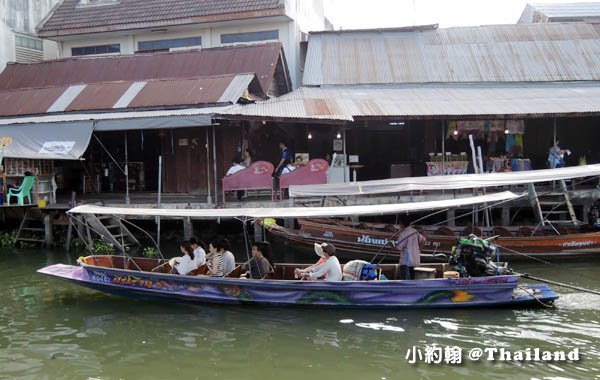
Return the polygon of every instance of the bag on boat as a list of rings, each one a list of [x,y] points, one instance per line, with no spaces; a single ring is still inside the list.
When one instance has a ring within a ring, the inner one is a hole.
[[[373,280],[377,278],[376,264],[370,264],[369,262],[362,260],[352,260],[344,265],[343,270],[343,281]]]

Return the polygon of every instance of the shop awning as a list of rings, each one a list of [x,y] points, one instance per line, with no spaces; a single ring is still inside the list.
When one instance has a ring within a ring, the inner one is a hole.
[[[75,160],[80,159],[87,148],[91,137],[93,126],[93,121],[79,121],[75,122],[43,123],[39,124],[35,123],[20,124],[16,125],[0,126],[0,141],[4,147],[2,153],[3,157],[37,159],[52,159]]]

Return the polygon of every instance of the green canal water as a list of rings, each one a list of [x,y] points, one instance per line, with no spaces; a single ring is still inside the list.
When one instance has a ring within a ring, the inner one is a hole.
[[[59,252],[27,250],[21,251],[0,251],[0,379],[308,379],[600,379],[600,297],[557,288],[561,297],[556,309],[490,310],[425,310],[409,311],[387,310],[370,311],[350,310],[288,309],[199,305],[137,301],[106,295],[38,275],[36,269],[55,263],[74,263],[75,256]],[[474,362],[467,359],[468,350],[488,347],[504,348],[511,351],[537,348],[553,351],[579,349],[581,359],[576,362]],[[516,268],[536,275],[600,290],[600,260],[557,265],[519,264]],[[406,359],[408,351],[415,345],[425,354],[426,346],[436,343],[443,347],[459,346],[463,351],[463,365],[410,363]]]

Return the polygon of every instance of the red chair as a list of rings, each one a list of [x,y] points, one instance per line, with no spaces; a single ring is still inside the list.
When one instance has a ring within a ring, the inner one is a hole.
[[[225,191],[248,190],[270,190],[271,194],[271,198],[273,198],[272,175],[274,168],[272,163],[264,161],[258,161],[251,164],[249,168],[240,171],[230,176],[226,176],[222,179],[223,187],[223,203],[225,203]]]
[[[290,173],[282,174],[280,178],[280,186],[278,194],[280,199],[283,199],[283,190],[288,189],[292,185],[302,185],[323,184],[327,184],[327,170],[329,169],[329,165],[327,161],[323,159],[318,158],[311,160],[305,165],[296,169]]]

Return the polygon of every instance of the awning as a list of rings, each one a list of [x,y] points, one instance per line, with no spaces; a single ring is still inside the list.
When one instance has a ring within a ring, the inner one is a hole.
[[[293,207],[271,208],[240,208],[218,209],[168,209],[124,207],[109,207],[89,205],[78,206],[68,211],[72,214],[88,214],[134,216],[188,217],[198,219],[224,219],[247,218],[287,218],[359,216],[393,214],[404,212],[422,211],[467,206],[486,203],[503,202],[522,197],[506,190],[506,192],[480,196],[470,196],[462,198],[432,201],[391,204],[324,207]]]
[[[595,176],[600,176],[600,164],[551,169],[511,172],[438,176],[410,177],[335,184],[311,185],[298,185],[290,186],[289,193],[291,197],[314,197],[352,195],[369,195],[422,190],[448,190],[502,186],[506,186],[553,181],[575,178],[581,178]]]
[[[87,148],[91,137],[93,121],[80,121],[78,122],[70,122],[35,124],[36,123],[0,126],[0,141],[4,146],[2,153],[3,157],[37,159],[52,159],[75,160],[80,159]]]

